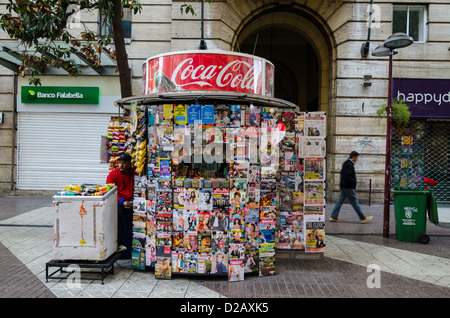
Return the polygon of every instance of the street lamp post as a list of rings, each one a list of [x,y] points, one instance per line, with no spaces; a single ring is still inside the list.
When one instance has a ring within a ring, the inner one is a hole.
[[[409,46],[413,43],[413,38],[403,33],[395,33],[385,40],[382,46],[378,46],[372,53],[373,56],[389,56],[389,66],[388,89],[388,99],[386,111],[387,117],[386,148],[385,171],[384,207],[383,216],[383,238],[389,238],[390,202],[390,193],[391,163],[391,144],[392,112],[392,67],[393,55],[398,53],[397,49]]]

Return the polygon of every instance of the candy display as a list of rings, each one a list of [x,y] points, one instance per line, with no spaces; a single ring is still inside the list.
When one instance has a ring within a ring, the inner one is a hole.
[[[107,145],[108,149],[107,153],[109,158],[109,169],[110,171],[117,167],[117,160],[122,152],[125,152],[127,148],[132,149],[130,143],[127,144],[127,142],[130,137],[130,130],[129,123],[123,121],[117,120],[110,120],[107,131],[106,136],[108,140]]]
[[[57,192],[57,196],[103,196],[113,188],[115,184],[90,185],[92,184],[69,184],[71,185],[66,185],[65,190]]]
[[[324,212],[325,208],[326,116],[323,112],[304,113],[289,109],[249,104],[227,103],[139,105],[134,113],[126,151],[130,152],[137,173],[134,185],[132,267],[142,269],[154,266],[156,279],[168,279],[177,274],[223,275],[231,282],[243,280],[245,275],[252,274],[263,276],[276,274],[276,250],[296,250],[307,253],[324,251],[325,243]]]

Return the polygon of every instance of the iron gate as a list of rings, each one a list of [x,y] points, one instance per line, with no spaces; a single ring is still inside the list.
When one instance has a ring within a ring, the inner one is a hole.
[[[427,186],[423,181],[424,177],[429,178],[437,182],[437,185],[432,187],[438,202],[450,202],[450,120],[426,119],[420,120],[412,118],[408,128],[402,130],[396,129],[393,130],[392,144],[392,165],[393,163],[391,186],[392,189],[405,189],[424,188]]]

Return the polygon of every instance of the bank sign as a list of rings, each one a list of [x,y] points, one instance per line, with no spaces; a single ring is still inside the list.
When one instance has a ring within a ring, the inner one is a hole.
[[[76,87],[54,86],[21,86],[21,102],[25,104],[99,104],[99,97],[100,93],[98,87]]]
[[[395,78],[393,81],[393,98],[403,99],[409,107],[411,113],[411,117],[440,118],[450,118],[450,79],[411,79]]]

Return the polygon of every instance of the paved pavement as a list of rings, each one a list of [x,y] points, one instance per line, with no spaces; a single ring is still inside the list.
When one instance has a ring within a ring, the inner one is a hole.
[[[390,238],[382,237],[383,209],[381,205],[362,206],[365,213],[375,217],[370,223],[360,224],[350,205],[343,205],[340,216],[342,223],[326,222],[326,249],[322,256],[299,253],[295,254],[283,252],[277,254],[276,275],[269,277],[246,276],[244,281],[229,283],[225,277],[174,276],[172,280],[156,280],[152,271],[132,270],[127,261],[116,262],[113,276],[108,274],[103,285],[100,281],[86,280],[77,285],[67,280],[51,279],[46,283],[45,264],[52,259],[52,203],[49,197],[2,196],[0,200],[0,298],[182,298],[186,299],[203,298],[232,299],[255,298],[261,299],[290,298],[450,298],[450,206],[439,206],[440,227],[428,222],[427,233],[432,237],[428,244],[401,242],[395,238],[395,221],[391,207]],[[333,204],[327,204],[326,213],[330,214]]]

